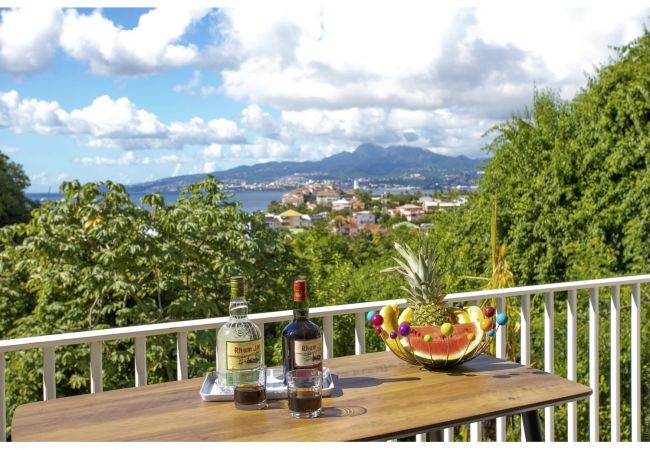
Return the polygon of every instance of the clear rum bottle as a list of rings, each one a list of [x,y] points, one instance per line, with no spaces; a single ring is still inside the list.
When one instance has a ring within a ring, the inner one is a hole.
[[[232,375],[233,371],[260,367],[263,363],[262,358],[263,339],[259,327],[248,318],[248,306],[245,294],[245,279],[241,276],[235,276],[230,279],[231,295],[229,307],[229,321],[219,329],[217,337],[217,361],[218,383],[221,387],[233,386]]]

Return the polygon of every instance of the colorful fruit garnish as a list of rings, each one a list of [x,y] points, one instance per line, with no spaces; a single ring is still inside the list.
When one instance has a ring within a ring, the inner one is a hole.
[[[410,330],[410,325],[407,323],[403,323],[399,326],[398,331],[401,336],[406,336],[409,334]]]
[[[395,331],[391,331],[389,335],[390,338],[392,339],[396,339],[397,337],[397,333]]]
[[[466,337],[469,342],[473,341],[475,337],[474,333],[468,333],[466,336]]]
[[[488,319],[484,319],[480,321],[480,327],[483,331],[487,331],[491,329],[492,329],[493,324],[492,320]]]
[[[427,334],[428,335],[425,335],[423,339],[425,340],[423,341],[428,343],[431,342],[432,338],[431,335]]]
[[[377,326],[375,327],[375,331],[377,334],[381,334],[382,332],[382,328],[381,326]]]
[[[496,317],[496,321],[498,325],[505,325],[507,322],[507,315],[504,313],[498,313]]]
[[[495,334],[495,330],[493,329],[491,329],[487,331],[487,335],[490,337],[494,336]]]
[[[376,314],[372,317],[371,321],[372,325],[377,326],[381,326],[384,322],[384,318],[380,314]]]
[[[378,312],[374,310],[372,310],[368,312],[366,316],[367,321],[369,321],[369,323],[372,319]]]
[[[491,317],[495,314],[495,310],[494,308],[490,306],[487,306],[483,308],[484,315],[489,318],[490,317]]]
[[[452,324],[448,323],[443,323],[441,326],[441,333],[442,335],[447,337],[452,335],[453,331],[453,329]]]

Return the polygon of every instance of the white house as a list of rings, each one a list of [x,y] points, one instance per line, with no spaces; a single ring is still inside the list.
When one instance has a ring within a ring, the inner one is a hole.
[[[282,227],[281,219],[278,217],[272,214],[266,214],[264,218],[264,222],[273,230],[277,230]]]
[[[305,214],[303,214],[300,219],[300,227],[303,228],[311,228],[312,226],[312,219],[309,215]]]
[[[281,204],[298,206],[304,204],[304,197],[301,191],[293,190],[283,195],[281,200]]]
[[[301,225],[302,214],[296,211],[292,210],[287,210],[278,216],[281,220],[283,226],[291,228],[299,228]]]
[[[355,212],[353,214],[354,221],[355,220],[360,228],[370,224],[375,224],[375,215],[368,211],[361,211]]]
[[[419,206],[411,204],[407,204],[405,205],[396,207],[395,209],[410,222],[426,213],[423,208]]]
[[[316,197],[316,201],[318,205],[331,205],[333,201],[339,200],[339,195],[336,191],[328,190],[325,191],[321,191],[317,192]]]
[[[331,202],[332,210],[337,211],[339,211],[350,208],[351,203],[349,200],[345,199],[339,199],[341,200],[336,200]]]

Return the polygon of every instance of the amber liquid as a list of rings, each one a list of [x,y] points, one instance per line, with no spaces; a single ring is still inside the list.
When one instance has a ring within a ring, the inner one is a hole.
[[[234,394],[234,400],[236,404],[243,405],[257,405],[263,403],[266,399],[266,389],[258,384],[240,384],[235,387]]]
[[[302,413],[310,413],[318,411],[322,405],[322,398],[319,393],[310,388],[299,388],[295,390],[290,389],[288,393],[288,406],[291,411]]]

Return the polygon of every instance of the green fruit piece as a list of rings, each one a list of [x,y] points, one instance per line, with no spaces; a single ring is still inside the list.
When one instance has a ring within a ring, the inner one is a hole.
[[[449,323],[443,323],[440,330],[442,335],[447,337],[452,335],[453,331],[453,328],[451,324]]]
[[[427,343],[431,342],[432,339],[431,335],[428,334],[424,336],[423,340]]]

